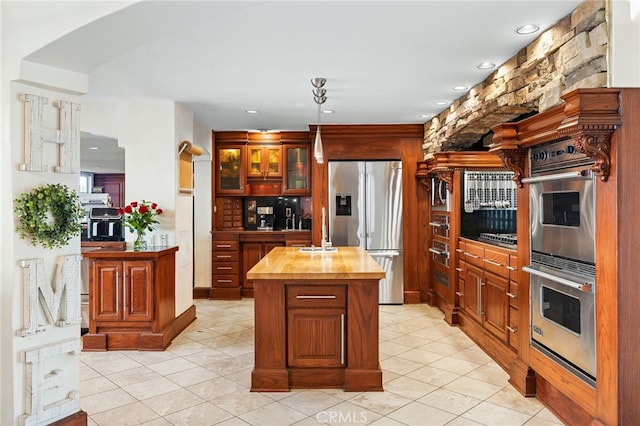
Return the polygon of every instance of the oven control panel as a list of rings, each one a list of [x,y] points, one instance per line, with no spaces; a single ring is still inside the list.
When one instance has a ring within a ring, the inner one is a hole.
[[[564,139],[544,144],[534,147],[530,149],[530,166],[532,174],[561,169],[566,169],[588,165],[593,163],[594,161],[591,157],[577,150],[570,138]]]

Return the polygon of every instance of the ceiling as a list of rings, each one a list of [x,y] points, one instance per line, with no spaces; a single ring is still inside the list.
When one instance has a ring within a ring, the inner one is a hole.
[[[436,102],[450,102],[466,93],[454,90],[456,86],[474,86],[496,69],[480,70],[476,65],[490,61],[499,66],[541,34],[519,35],[514,30],[525,24],[538,24],[543,31],[571,12],[581,2],[577,0],[458,1],[454,0],[392,1],[141,1],[86,25],[31,54],[26,60],[89,74],[89,89],[82,102],[115,101],[127,98],[148,97],[175,100],[192,110],[197,121],[214,130],[306,130],[317,121],[317,107],[313,99],[311,77],[326,77],[327,100],[322,108],[333,110],[334,114],[322,114],[322,124],[424,123],[447,107]],[[246,110],[257,110],[258,114],[248,114]]]

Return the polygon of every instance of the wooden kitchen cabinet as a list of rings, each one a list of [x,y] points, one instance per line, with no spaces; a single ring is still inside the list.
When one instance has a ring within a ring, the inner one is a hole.
[[[87,334],[83,335],[83,350],[88,351],[123,350],[164,350],[191,320],[181,320],[176,323],[175,310],[175,253],[178,247],[168,247],[157,250],[137,251],[105,248],[97,250],[83,252],[83,256],[88,260],[89,280],[89,329]],[[186,314],[195,316],[195,307]]]
[[[248,279],[247,278],[246,273],[275,247],[280,247],[285,246],[284,237],[279,241],[242,242],[242,292],[243,296],[253,297],[253,281]]]
[[[241,298],[241,281],[239,276],[240,268],[240,245],[237,233],[221,233],[213,233],[212,250],[212,287],[210,291],[210,298],[216,299],[235,300]]]
[[[121,173],[95,173],[94,178],[94,187],[101,187],[103,192],[110,194],[113,206],[114,207],[123,207],[127,204],[125,200],[125,174]]]
[[[345,367],[346,329],[346,286],[287,285],[286,289],[287,297],[287,338],[288,366],[293,367],[313,367],[318,368]]]
[[[279,145],[268,145],[264,146],[258,145],[248,145],[246,149],[247,153],[247,178],[259,178],[263,179],[282,178],[282,147]]]
[[[484,328],[504,343],[508,343],[509,312],[510,300],[508,295],[509,289],[509,255],[506,251],[499,248],[487,247],[482,244],[465,241],[462,246],[464,247],[460,257],[464,258],[464,269],[459,266],[458,272],[464,282],[464,291],[457,290],[464,295],[461,299],[463,303],[460,307],[468,317],[478,322]]]
[[[153,262],[142,260],[130,261],[99,260],[94,263],[92,272],[95,284],[93,288],[94,292],[92,299],[94,317],[95,321],[149,321],[153,320],[154,302],[153,297],[154,291]]]
[[[216,164],[215,169],[213,174],[215,178],[216,194],[221,195],[244,195],[246,182],[245,150],[245,146],[241,144],[218,144],[216,147],[216,154],[215,158]]]
[[[284,145],[284,157],[286,164],[286,168],[283,181],[283,193],[293,195],[306,195],[310,194],[310,153],[309,144],[304,145]]]

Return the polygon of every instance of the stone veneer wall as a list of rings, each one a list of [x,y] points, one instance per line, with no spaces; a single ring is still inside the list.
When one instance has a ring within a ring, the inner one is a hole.
[[[425,159],[429,159],[434,152],[464,149],[479,141],[494,125],[509,121],[525,113],[546,110],[561,103],[560,95],[577,88],[590,88],[607,87],[607,55],[609,38],[606,7],[606,0],[587,0],[581,4],[569,15],[564,18],[501,66],[482,82],[476,85],[465,95],[456,100],[445,110],[425,124],[425,134],[423,148]]]

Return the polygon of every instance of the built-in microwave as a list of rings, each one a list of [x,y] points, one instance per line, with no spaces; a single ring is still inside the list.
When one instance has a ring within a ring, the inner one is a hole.
[[[443,180],[437,176],[432,176],[431,195],[431,209],[434,211],[450,211],[450,200],[447,182]]]

